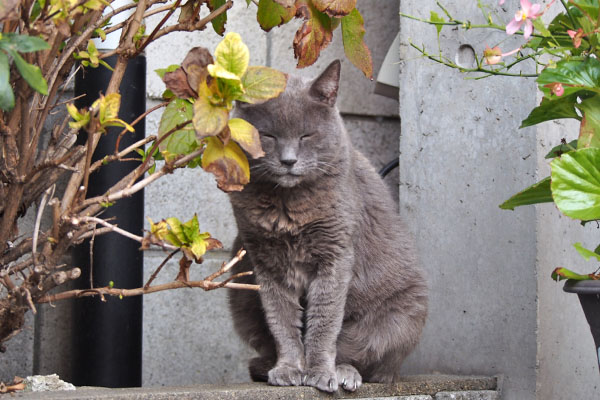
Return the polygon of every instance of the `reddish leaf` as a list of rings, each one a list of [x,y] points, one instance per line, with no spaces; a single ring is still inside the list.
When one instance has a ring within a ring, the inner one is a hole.
[[[339,17],[348,15],[355,8],[356,4],[356,0],[312,0],[313,5],[320,11],[325,13],[331,17]]]
[[[257,20],[262,29],[267,32],[273,28],[282,25],[286,23],[294,17],[296,10],[292,1],[292,5],[288,7],[282,5],[275,0],[260,0],[258,5]]]
[[[364,73],[367,78],[372,78],[372,60],[370,51],[364,42],[363,37],[365,33],[364,22],[362,17],[357,9],[355,9],[349,14],[341,19],[342,29],[342,35],[345,53],[348,59],[358,68]]]
[[[220,249],[224,248],[223,247],[222,243],[218,240],[214,238],[209,238],[205,240],[207,250]]]
[[[188,0],[186,4],[181,7],[178,22],[183,23],[193,23],[198,21],[200,12],[201,6],[204,2],[204,0]]]
[[[296,33],[293,44],[294,46],[294,54],[298,61],[297,67],[302,68],[312,65],[318,58],[321,51],[328,46],[332,38],[332,29],[331,18],[325,14],[317,10],[309,0],[298,0],[296,16],[304,19],[304,23]]]
[[[192,97],[197,97],[196,93],[189,84],[187,75],[182,68],[179,68],[174,71],[165,73],[163,80],[167,88],[173,92],[177,97],[184,99]]]

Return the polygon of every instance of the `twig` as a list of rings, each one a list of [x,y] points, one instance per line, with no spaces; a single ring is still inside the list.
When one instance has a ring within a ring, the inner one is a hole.
[[[148,289],[153,281],[164,266],[174,255],[178,253],[180,249],[177,249],[169,254],[162,262],[157,268],[143,287],[144,289]]]
[[[108,156],[96,161],[90,168],[90,172],[93,172],[105,163],[114,161],[128,154],[134,150],[150,142],[154,141],[157,137],[154,135],[150,135],[139,141],[131,145],[122,151],[112,155]]]
[[[201,288],[207,291],[222,287],[233,289],[256,290],[257,292],[260,288],[260,285],[235,283],[229,282],[222,286],[220,282],[203,281],[187,281],[189,282],[175,281],[164,284],[152,286],[147,289],[142,288],[130,289],[121,289],[104,287],[102,288],[66,291],[52,295],[46,295],[37,299],[37,303],[46,303],[73,298],[86,297],[98,295],[103,295],[128,297],[148,294],[168,290],[183,288],[192,288],[196,287]]]
[[[135,119],[135,120],[129,125],[134,126],[138,123],[148,115],[156,110],[165,106],[169,104],[171,102],[167,101],[162,103],[161,103],[147,110],[142,114]],[[115,146],[115,154],[119,151],[119,147],[122,136],[128,132],[127,128],[123,128],[123,129],[119,134],[116,141]]]
[[[36,257],[37,249],[37,245],[41,220],[48,198],[54,196],[55,185],[53,185],[47,189],[44,194],[40,202],[34,226],[32,249],[33,264],[35,266],[37,262]]]
[[[204,279],[207,281],[212,281],[218,277],[222,275],[228,271],[246,255],[246,251],[242,247],[231,260],[227,263],[223,263],[222,267],[217,271]]]

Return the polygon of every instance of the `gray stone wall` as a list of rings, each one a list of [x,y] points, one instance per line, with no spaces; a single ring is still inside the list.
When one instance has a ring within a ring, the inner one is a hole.
[[[406,44],[410,40],[419,46],[423,44],[435,55],[438,50],[435,27],[402,18],[400,25],[401,39],[400,112],[402,133],[400,147],[400,212],[416,235],[421,260],[429,275],[430,295],[430,315],[422,341],[405,366],[406,373],[421,372],[503,374],[503,398],[519,400],[535,398],[536,360],[536,254],[535,209],[522,208],[512,212],[500,210],[497,206],[513,194],[535,181],[535,129],[518,130],[521,121],[537,100],[522,93],[536,93],[534,80],[489,79],[482,81],[465,80],[460,72],[423,59],[418,59],[418,53]],[[486,44],[494,44],[499,38],[480,30],[463,31],[446,28],[439,39],[443,53],[452,60],[458,60],[470,68],[469,46],[480,55]],[[444,3],[454,17],[477,22],[481,16],[474,1]],[[401,11],[429,19],[429,11],[436,8],[435,1],[402,0]]]

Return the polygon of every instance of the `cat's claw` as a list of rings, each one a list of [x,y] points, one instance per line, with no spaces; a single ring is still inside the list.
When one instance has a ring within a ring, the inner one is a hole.
[[[342,381],[341,386],[346,390],[352,392],[356,391],[362,384],[362,378],[360,374],[352,365],[346,364],[341,364],[336,366],[336,372],[338,381]]]
[[[338,391],[338,382],[336,373],[325,370],[318,369],[313,369],[306,372],[304,385],[314,387],[322,391],[332,393]]]
[[[272,369],[268,372],[268,384],[276,386],[300,386],[303,382],[303,378],[302,371],[296,367],[283,365],[284,366],[277,366]]]

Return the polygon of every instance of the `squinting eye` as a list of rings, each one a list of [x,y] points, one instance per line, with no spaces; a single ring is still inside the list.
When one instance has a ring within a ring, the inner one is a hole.
[[[301,139],[302,140],[306,140],[312,137],[313,135],[311,134],[306,135],[301,136],[300,140]]]
[[[262,138],[269,139],[269,140],[273,140],[277,139],[272,135],[268,134],[261,134]]]

